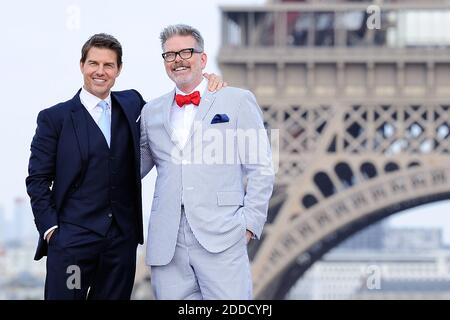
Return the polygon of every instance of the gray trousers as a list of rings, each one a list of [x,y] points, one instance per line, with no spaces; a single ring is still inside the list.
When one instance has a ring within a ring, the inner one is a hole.
[[[151,266],[151,277],[153,289],[156,299],[197,300],[224,300],[247,300],[252,299],[252,282],[245,235],[242,235],[242,239],[224,251],[217,253],[212,253],[206,250],[197,240],[190,227],[183,210],[182,212],[180,224],[174,257],[169,264],[162,266]]]

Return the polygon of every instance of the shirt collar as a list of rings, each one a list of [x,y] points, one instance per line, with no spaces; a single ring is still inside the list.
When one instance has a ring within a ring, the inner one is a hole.
[[[80,93],[80,99],[82,103],[86,108],[88,111],[92,111],[98,104],[99,102],[103,100],[107,102],[109,107],[111,107],[111,93],[108,94],[107,98],[103,99],[101,99],[94,95],[88,91],[83,87]]]
[[[201,96],[202,96],[207,86],[207,81],[203,78],[200,84],[190,92],[189,93],[185,93],[182,91],[177,87],[174,89],[176,90],[175,94],[179,94],[184,95],[190,94],[195,91],[199,91],[200,95]]]

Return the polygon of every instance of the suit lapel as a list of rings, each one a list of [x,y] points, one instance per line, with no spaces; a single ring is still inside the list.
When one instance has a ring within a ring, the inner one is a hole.
[[[175,89],[169,93],[168,92],[167,97],[163,105],[163,115],[164,119],[163,120],[164,126],[172,142],[173,143],[178,147],[179,147],[177,137],[176,139],[175,134],[172,126],[170,123],[170,113],[175,95]]]
[[[116,104],[123,112],[124,113],[127,120],[132,137],[135,153],[135,158],[139,160],[139,153],[136,151],[139,150],[139,143],[140,143],[137,135],[137,131],[135,130],[136,126],[136,119],[134,119],[134,117],[135,113],[131,112],[135,109],[131,107],[128,107],[128,101],[111,92],[112,103],[116,102]]]
[[[207,89],[205,89],[205,91],[203,95],[193,122],[191,126],[187,141],[185,145],[186,146],[191,139],[193,134],[202,126],[198,125],[195,125],[201,123],[208,113],[215,99],[215,93],[211,92]]]
[[[163,108],[165,107],[163,117],[164,115],[163,123],[164,121],[164,126],[172,142],[178,149],[182,150],[190,143],[188,143],[192,136],[198,129],[200,126],[194,124],[196,123],[201,123],[208,113],[215,99],[215,94],[206,89],[203,95],[193,122],[190,129],[185,145],[180,145],[170,122],[170,112],[173,102],[175,95],[175,89],[168,94],[165,102]]]
[[[88,157],[89,140],[88,137],[88,130],[86,118],[86,115],[83,109],[84,107],[81,102],[79,96],[80,90],[73,99],[73,107],[71,113],[72,120],[74,129],[78,143],[79,148],[83,165],[87,163]]]

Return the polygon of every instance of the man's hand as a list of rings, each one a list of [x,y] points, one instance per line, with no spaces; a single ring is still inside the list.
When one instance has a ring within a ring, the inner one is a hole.
[[[246,231],[246,243],[248,244],[252,238],[253,237],[253,233],[251,231],[247,230]]]
[[[213,73],[209,74],[207,73],[203,73],[203,75],[208,81],[208,90],[212,92],[217,91],[228,85],[227,83],[223,81],[222,77]]]
[[[56,229],[54,229],[48,233],[46,239],[48,245],[49,243],[49,242],[53,234]]]

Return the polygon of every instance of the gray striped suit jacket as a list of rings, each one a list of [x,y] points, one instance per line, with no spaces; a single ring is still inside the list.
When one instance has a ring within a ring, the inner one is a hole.
[[[183,203],[187,219],[196,238],[205,249],[211,252],[220,252],[228,248],[244,237],[247,228],[259,239],[266,220],[269,200],[273,189],[274,175],[270,145],[263,123],[262,113],[252,92],[227,86],[214,94],[206,90],[201,99],[188,140],[184,146],[180,144],[169,121],[170,109],[174,100],[175,90],[151,101],[144,106],[141,116],[141,176],[143,177],[156,165],[157,177],[148,229],[146,261],[148,265],[164,265],[170,262],[174,253],[181,214],[181,204]]]

